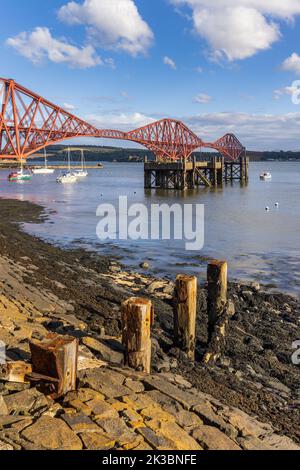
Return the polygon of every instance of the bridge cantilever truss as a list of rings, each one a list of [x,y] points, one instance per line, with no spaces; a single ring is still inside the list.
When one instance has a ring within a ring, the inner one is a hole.
[[[107,129],[101,130],[18,84],[14,80],[0,78],[0,159],[25,159],[42,148],[65,140],[77,137],[91,137],[116,139],[132,141],[141,144],[153,152],[158,160],[188,160],[196,149],[206,147],[215,149],[227,158],[237,160],[245,150],[243,146],[233,134],[228,134],[213,143],[206,143],[181,122],[177,120],[163,119],[132,131],[126,132]]]

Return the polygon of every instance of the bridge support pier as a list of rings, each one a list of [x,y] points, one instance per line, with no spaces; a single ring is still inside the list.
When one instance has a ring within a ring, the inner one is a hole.
[[[249,159],[243,156],[238,161],[225,161],[224,157],[215,157],[210,161],[197,162],[195,160],[188,162],[145,162],[144,167],[144,180],[146,189],[164,189],[179,190],[194,189],[201,186],[211,188],[222,188],[224,183],[239,181],[244,184],[248,181],[249,163]]]

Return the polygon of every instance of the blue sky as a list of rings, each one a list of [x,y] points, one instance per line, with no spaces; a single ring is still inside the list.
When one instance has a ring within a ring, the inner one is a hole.
[[[42,2],[35,0],[12,0],[1,7],[0,36],[1,76],[12,78],[56,103],[65,106],[79,116],[102,128],[133,129],[162,117],[180,118],[204,140],[214,140],[228,132],[234,132],[249,149],[283,149],[300,150],[300,105],[293,104],[292,97],[297,91],[294,80],[300,80],[300,0],[139,0],[46,0]]]

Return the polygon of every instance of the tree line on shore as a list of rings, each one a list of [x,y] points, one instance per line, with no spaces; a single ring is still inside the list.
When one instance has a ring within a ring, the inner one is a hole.
[[[96,161],[111,162],[115,161],[120,162],[143,162],[146,157],[149,161],[154,159],[154,154],[150,151],[146,149],[134,148],[125,148],[102,146],[83,145],[79,147],[71,147],[73,160],[79,160],[81,155],[81,148],[85,151],[86,160],[92,162]],[[286,151],[265,151],[261,152],[257,151],[246,151],[251,161],[300,161],[300,152]],[[53,162],[57,161],[61,161],[65,159],[68,146],[62,145],[55,145],[47,147],[48,160]],[[210,158],[218,153],[206,152],[195,152],[196,160],[205,160]],[[43,160],[44,154],[41,152],[33,156],[35,161]]]

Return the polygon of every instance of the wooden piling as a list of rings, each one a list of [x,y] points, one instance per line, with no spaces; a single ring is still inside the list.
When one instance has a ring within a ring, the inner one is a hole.
[[[191,361],[195,359],[195,340],[197,300],[197,278],[193,276],[182,275],[178,275],[176,279],[174,305],[174,338],[175,344],[179,346],[187,355]]]
[[[209,335],[209,339],[210,339],[215,325],[217,321],[219,316],[222,314],[227,302],[227,261],[213,260],[208,264],[207,271],[207,275],[208,291],[207,295]]]
[[[233,302],[227,300],[227,261],[212,260],[208,265],[207,271],[208,291],[207,297],[208,319],[208,347],[204,359],[204,363],[213,363],[221,356],[225,349],[226,343],[226,329],[230,319],[234,315],[235,311]]]
[[[123,326],[122,337],[122,341],[125,351],[124,356],[126,365],[136,370],[148,373],[151,371],[151,327],[153,323],[153,309],[151,301],[143,298],[138,298],[132,297],[122,303],[122,320]]]
[[[78,340],[73,337],[59,335],[51,332],[43,341],[34,341],[30,342],[31,357],[32,363],[32,374],[29,374],[29,379],[38,383],[42,391],[53,398],[57,398],[72,390],[76,390],[77,369],[78,355]]]

